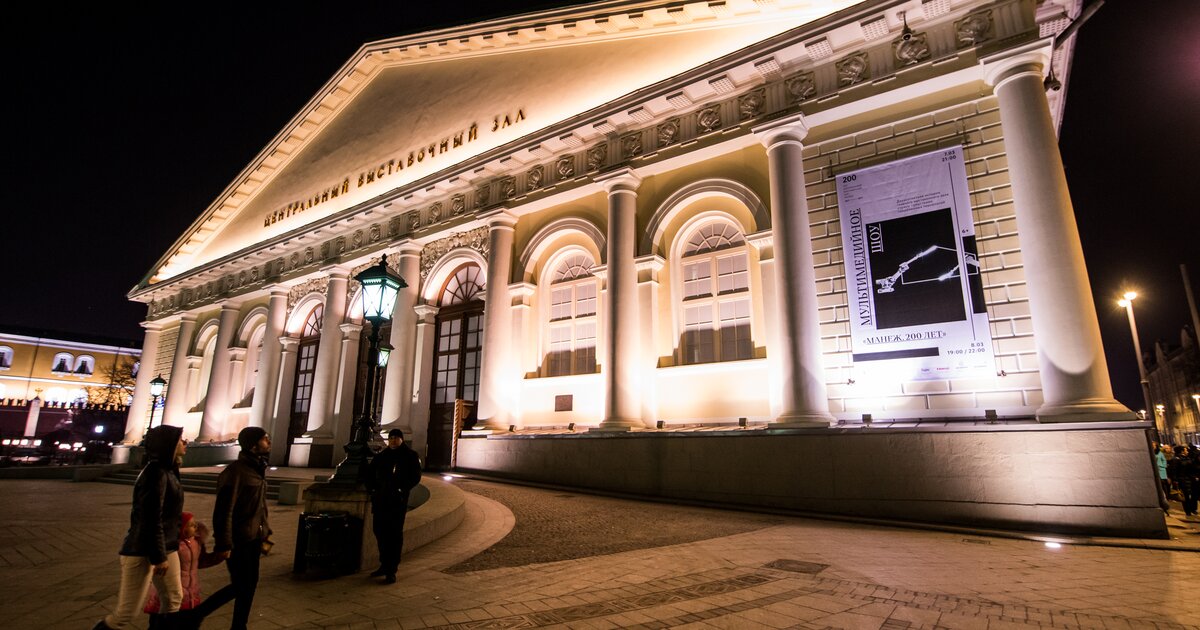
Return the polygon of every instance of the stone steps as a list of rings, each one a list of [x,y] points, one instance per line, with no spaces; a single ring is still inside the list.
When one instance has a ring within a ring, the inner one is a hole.
[[[185,492],[193,492],[205,494],[215,494],[218,473],[208,472],[185,472],[180,474],[181,483]],[[140,471],[135,469],[124,469],[97,479],[100,482],[133,486]],[[281,482],[286,480],[275,479],[267,477],[267,499],[272,500],[278,500]]]

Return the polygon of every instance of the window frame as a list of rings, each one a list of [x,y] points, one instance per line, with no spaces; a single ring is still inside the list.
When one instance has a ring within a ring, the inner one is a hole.
[[[756,305],[760,292],[749,240],[737,220],[723,212],[708,212],[697,215],[679,229],[675,242],[672,270],[672,298],[675,321],[673,342],[675,366],[698,365],[757,359],[755,341],[758,328],[755,322]],[[708,287],[698,292],[687,274],[692,265],[704,265],[708,276],[701,276]],[[695,245],[696,236],[716,226],[724,226],[720,233],[712,233],[705,240],[713,239],[731,241],[713,246]],[[707,319],[702,314],[699,320],[711,325],[702,329],[707,334],[694,336],[697,330],[688,322],[698,317],[692,313],[707,307]],[[743,260],[741,267],[735,262],[730,273],[722,272],[722,261]],[[730,308],[742,311],[734,317],[723,320],[723,312]],[[732,277],[734,288],[721,290],[722,280]],[[723,321],[737,322],[734,326],[722,328]],[[732,356],[728,356],[730,352],[730,335],[734,335]],[[700,337],[699,346],[693,346],[691,340]]]
[[[550,258],[544,268],[541,286],[542,307],[539,319],[539,377],[550,378],[596,374],[601,369],[599,360],[601,293],[600,278],[591,271],[597,266],[593,254],[578,246],[569,246],[560,250]],[[570,314],[566,316],[555,316],[561,305],[569,305]],[[567,300],[556,302],[556,295],[569,291]],[[580,296],[580,287],[590,287],[591,295]],[[590,311],[580,314],[581,304],[590,304]],[[569,331],[564,338],[555,339],[556,333]],[[558,350],[555,345],[560,346],[565,343],[567,350]],[[590,346],[579,342],[591,340]],[[571,278],[564,278],[569,273]]]

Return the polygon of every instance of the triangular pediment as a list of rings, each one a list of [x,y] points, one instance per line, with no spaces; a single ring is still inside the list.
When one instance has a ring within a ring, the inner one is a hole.
[[[174,277],[388,193],[617,99],[854,4],[850,1],[758,3],[746,0],[682,5],[661,2],[603,3],[575,10],[482,24],[468,29],[443,31],[365,46],[208,209],[151,273],[150,283]]]

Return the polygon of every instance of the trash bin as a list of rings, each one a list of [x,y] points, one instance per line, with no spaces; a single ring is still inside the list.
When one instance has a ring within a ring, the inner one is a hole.
[[[303,573],[329,575],[342,575],[357,572],[361,563],[362,520],[344,511],[324,511],[315,513],[300,513],[293,573]]]

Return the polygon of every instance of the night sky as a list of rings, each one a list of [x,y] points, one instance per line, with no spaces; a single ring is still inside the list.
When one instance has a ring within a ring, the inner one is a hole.
[[[145,308],[123,297],[195,219],[361,45],[369,41],[571,3],[395,2],[330,3],[320,12],[303,3],[146,3],[137,9],[118,3],[24,6],[26,17],[5,24],[6,131],[5,210],[0,221],[0,326],[22,326],[140,340]],[[1128,322],[1114,300],[1128,287],[1141,292],[1135,310],[1144,349],[1160,338],[1178,344],[1178,331],[1189,319],[1178,265],[1188,264],[1194,290],[1200,285],[1200,256],[1195,245],[1200,229],[1200,2],[1111,0],[1080,31],[1068,92],[1061,144],[1117,397],[1135,409],[1142,407]]]

